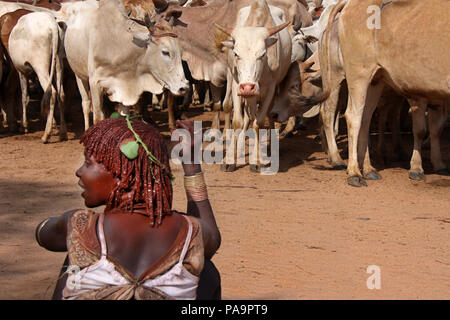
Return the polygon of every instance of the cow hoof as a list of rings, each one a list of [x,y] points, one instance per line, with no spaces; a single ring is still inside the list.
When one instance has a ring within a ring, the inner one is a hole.
[[[162,107],[158,104],[152,106],[153,111],[158,111],[162,110]]]
[[[261,171],[261,166],[259,165],[250,164],[250,171],[256,173],[260,173]]]
[[[48,138],[41,138],[41,142],[44,144],[47,144],[48,142]]]
[[[236,170],[236,166],[233,164],[229,165],[231,164],[222,164],[221,166],[221,170],[225,172],[232,172]]]
[[[196,106],[201,104],[201,101],[198,99],[194,99],[193,101],[193,105]]]
[[[347,181],[350,186],[359,187],[363,186],[367,186],[367,184],[363,177],[358,176],[355,176],[347,178]]]
[[[212,111],[212,107],[210,106],[204,106],[204,111],[207,112],[211,112]]]
[[[382,179],[381,175],[377,172],[376,171],[373,171],[366,173],[364,176],[365,179],[368,180],[380,180]]]
[[[335,163],[337,164],[332,164],[332,169],[335,170],[345,170],[347,168],[345,164],[339,163]]]
[[[449,176],[450,175],[450,171],[446,168],[442,169],[437,170],[436,174],[437,173],[439,175]]]
[[[421,181],[425,181],[426,179],[425,175],[423,174],[425,173],[410,171],[409,174],[409,178],[412,180]]]
[[[60,142],[64,141],[68,141],[68,137],[67,134],[63,134],[65,135],[60,135],[59,137],[59,141],[62,141]]]

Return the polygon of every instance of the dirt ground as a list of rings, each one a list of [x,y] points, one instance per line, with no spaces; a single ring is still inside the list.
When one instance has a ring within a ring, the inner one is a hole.
[[[213,260],[221,274],[223,299],[450,299],[450,177],[431,174],[429,151],[425,150],[424,164],[427,176],[427,182],[417,182],[408,179],[408,162],[392,163],[380,171],[383,181],[369,181],[366,189],[347,186],[345,171],[331,171],[319,143],[315,140],[316,132],[313,124],[307,131],[299,131],[294,137],[280,140],[280,171],[277,175],[265,176],[253,173],[245,166],[232,173],[223,173],[217,165],[204,165],[209,195],[222,236],[222,245]],[[78,140],[82,127],[80,118],[69,126],[69,141],[60,143],[55,136],[48,145],[41,144],[42,126],[34,122],[35,132],[19,135],[0,134],[0,299],[50,299],[65,255],[48,251],[38,246],[34,238],[35,226],[44,219],[84,205],[75,172],[83,160],[83,150]],[[176,179],[173,208],[185,211],[186,201],[182,181],[182,168],[174,165],[173,169]],[[381,290],[369,290],[365,281],[371,275],[366,272],[369,265],[378,265],[381,271]],[[450,164],[450,127],[442,134],[442,150],[445,163]],[[211,113],[202,114],[197,110],[190,113],[190,119],[209,120],[204,123],[210,125]],[[166,114],[161,112],[158,123],[167,136]],[[340,139],[339,147],[345,149],[345,139]],[[404,138],[410,145],[412,137],[406,134]]]

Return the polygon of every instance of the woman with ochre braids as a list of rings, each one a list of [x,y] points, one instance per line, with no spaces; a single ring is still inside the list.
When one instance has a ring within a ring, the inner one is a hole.
[[[85,162],[76,172],[86,206],[91,209],[105,204],[105,212],[98,213],[85,209],[72,210],[60,216],[44,220],[36,227],[36,241],[43,247],[52,251],[69,251],[53,295],[54,299],[220,299],[220,275],[210,260],[220,246],[220,235],[208,197],[200,164],[183,164],[185,174],[184,183],[188,200],[187,215],[171,209],[173,194],[168,152],[162,137],[157,129],[141,121],[132,121],[122,118],[104,120],[88,129],[80,140],[84,145]],[[193,138],[193,123],[178,121],[177,126],[189,131]],[[193,139],[190,148],[193,150]]]

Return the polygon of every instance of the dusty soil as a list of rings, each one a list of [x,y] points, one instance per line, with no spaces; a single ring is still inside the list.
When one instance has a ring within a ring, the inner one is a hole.
[[[407,172],[408,162],[392,163],[380,171],[383,181],[369,181],[368,188],[354,188],[347,185],[345,171],[328,170],[329,166],[318,142],[314,140],[316,133],[313,123],[308,130],[298,132],[294,137],[280,141],[280,173],[270,176],[264,176],[250,172],[247,165],[232,173],[221,172],[218,165],[204,165],[210,198],[222,235],[222,245],[213,260],[221,273],[224,299],[450,299],[450,177],[434,175],[430,169],[429,151],[425,151],[426,182],[409,181]],[[36,131],[22,135],[0,134],[0,299],[50,299],[65,253],[50,252],[38,246],[34,239],[34,231],[37,224],[45,218],[58,215],[70,209],[84,207],[75,173],[82,161],[82,148],[77,138],[81,132],[81,117],[69,127],[69,141],[60,143],[53,136],[50,144],[41,145],[42,126],[33,122]],[[172,166],[176,176],[174,209],[185,210],[186,201],[182,183],[182,170],[180,166]],[[365,282],[370,275],[365,271],[372,264],[381,268],[381,290],[369,290]],[[443,134],[442,149],[445,162],[450,165],[450,132],[448,127]],[[189,113],[192,119],[210,120],[211,113],[202,114],[197,110]],[[166,114],[161,112],[158,122],[162,131],[167,135]],[[340,139],[339,148],[346,149],[345,139]],[[411,145],[411,135],[404,135],[405,141]]]

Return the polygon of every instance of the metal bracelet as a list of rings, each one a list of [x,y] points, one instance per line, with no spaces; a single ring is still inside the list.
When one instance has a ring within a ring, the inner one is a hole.
[[[51,218],[47,218],[47,219],[40,223],[40,224],[37,231],[36,235],[36,239],[38,243],[41,247],[43,246],[40,239],[40,233],[43,228],[45,225],[50,219]]]

